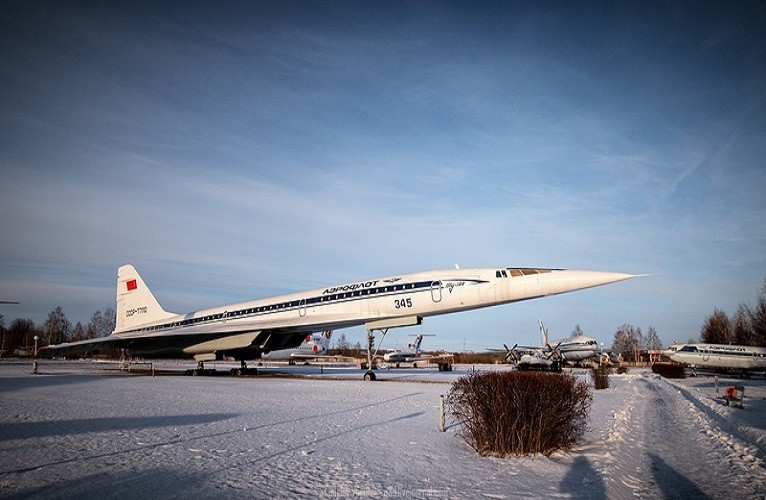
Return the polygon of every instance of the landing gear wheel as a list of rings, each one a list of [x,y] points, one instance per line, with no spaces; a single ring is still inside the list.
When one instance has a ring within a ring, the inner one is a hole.
[[[364,376],[364,380],[367,381],[374,381],[376,380],[376,376],[374,372],[372,370],[368,370],[365,374]]]
[[[248,367],[245,361],[241,359],[241,366],[238,368],[232,368],[229,372],[231,376],[239,377],[244,376],[255,375],[259,374],[257,368],[252,368]]]

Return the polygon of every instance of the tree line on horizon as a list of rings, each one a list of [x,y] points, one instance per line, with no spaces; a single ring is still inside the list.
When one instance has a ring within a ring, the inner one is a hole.
[[[730,317],[722,310],[715,308],[713,314],[707,317],[702,326],[700,332],[699,339],[689,338],[685,343],[729,344],[762,347],[766,347],[766,279],[757,296],[756,305],[752,307],[748,304],[740,303],[734,315]],[[657,350],[662,349],[662,343],[653,327],[649,327],[646,338],[642,334],[641,329],[625,324],[620,327],[615,334],[612,350],[621,353],[626,360],[632,361],[637,359],[641,350]]]
[[[3,315],[0,313],[0,353],[4,356],[12,355],[18,349],[23,349],[29,352],[34,348],[34,337],[38,336],[38,348],[49,345],[109,336],[115,328],[116,320],[116,314],[113,308],[107,308],[103,311],[97,310],[92,314],[89,322],[85,325],[78,321],[73,327],[60,305],[53,310],[49,313],[47,318],[41,326],[36,325],[31,319],[15,318],[6,329]]]
[[[740,303],[735,313],[730,317],[725,311],[715,308],[713,314],[706,319],[701,330],[700,339],[701,343],[722,344],[730,344],[766,347],[766,278],[763,285],[757,295],[755,307],[742,303]]]

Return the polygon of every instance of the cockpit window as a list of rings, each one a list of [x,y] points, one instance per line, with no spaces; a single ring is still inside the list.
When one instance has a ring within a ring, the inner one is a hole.
[[[552,271],[552,269],[527,268],[507,268],[508,271],[512,277],[525,276],[548,273]]]

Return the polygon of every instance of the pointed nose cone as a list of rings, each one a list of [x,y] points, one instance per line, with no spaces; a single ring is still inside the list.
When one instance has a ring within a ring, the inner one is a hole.
[[[634,275],[622,273],[595,271],[581,271],[574,270],[570,271],[572,280],[581,284],[583,289],[585,288],[604,285],[626,280],[635,277]]]
[[[635,275],[620,273],[597,271],[575,270],[558,270],[552,272],[543,279],[541,279],[541,285],[545,295],[549,295],[584,289],[614,283],[636,277]]]

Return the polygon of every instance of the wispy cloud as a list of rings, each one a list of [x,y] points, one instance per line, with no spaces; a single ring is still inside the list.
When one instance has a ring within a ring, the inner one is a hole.
[[[425,4],[328,7],[274,4],[225,9],[159,7],[152,15],[129,5],[86,8],[61,4],[39,12],[22,6],[0,20],[3,79],[0,83],[0,173],[0,293],[13,298],[17,289],[38,319],[64,292],[57,274],[83,281],[66,306],[93,311],[112,300],[115,267],[128,261],[136,264],[170,309],[182,310],[353,279],[453,265],[543,265],[663,273],[655,292],[668,300],[645,302],[651,288],[627,288],[625,304],[610,295],[543,301],[436,324],[453,340],[482,331],[528,331],[543,312],[556,330],[571,329],[577,321],[608,333],[620,315],[651,318],[660,335],[694,322],[677,316],[679,304],[725,307],[753,294],[766,266],[766,207],[763,195],[764,86],[758,57],[766,43],[750,17],[737,12],[738,34],[714,21],[716,10],[649,18],[639,9],[628,17],[607,9],[598,16],[540,6],[478,7],[467,16],[462,7]],[[714,286],[742,274],[739,295],[723,296]]]

